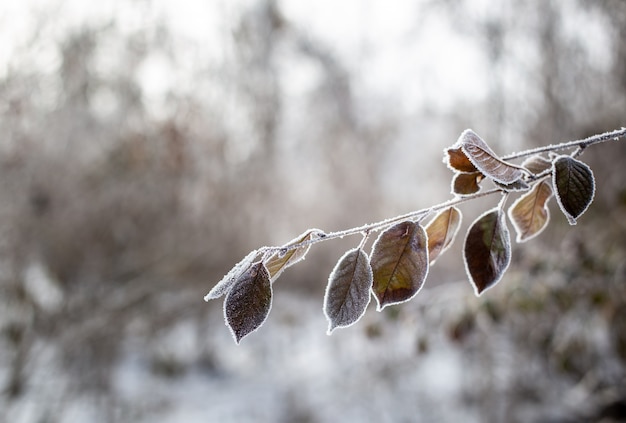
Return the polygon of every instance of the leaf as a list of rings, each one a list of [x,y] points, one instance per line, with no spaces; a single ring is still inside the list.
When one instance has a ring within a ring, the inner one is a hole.
[[[435,262],[437,258],[451,246],[460,227],[462,219],[461,212],[455,207],[449,207],[436,215],[425,228],[428,240],[428,253],[430,264],[431,265]]]
[[[524,173],[520,167],[501,160],[479,136],[470,129],[466,129],[461,135],[459,140],[462,150],[479,171],[496,181],[505,184],[509,184],[521,178]]]
[[[330,275],[324,301],[324,313],[329,322],[328,334],[330,335],[335,328],[350,326],[359,320],[365,312],[371,298],[370,291],[373,280],[373,275],[367,254],[360,247],[347,251],[338,262]]]
[[[381,233],[373,246],[373,251],[371,257],[371,262],[373,273],[373,284],[372,289],[378,303],[378,311],[382,310],[385,306],[405,302],[414,297],[421,288],[428,272],[429,267],[428,258],[427,235],[422,226],[414,222],[406,221],[397,224]]]
[[[494,286],[501,278],[510,263],[511,255],[510,235],[504,217],[504,213],[497,207],[479,216],[471,225],[465,240],[464,251],[464,260],[467,272],[477,296],[486,290]]]
[[[253,250],[239,262],[224,276],[220,282],[219,281],[203,299],[207,302],[212,299],[216,299],[228,293],[236,281],[251,265],[258,254],[258,250]]]
[[[448,166],[452,170],[467,173],[477,172],[478,170],[474,165],[467,157],[460,147],[457,148],[451,147],[444,150],[446,157],[444,161]]]
[[[539,155],[535,155],[528,158],[522,162],[521,166],[525,168],[533,174],[537,175],[551,168],[552,166],[552,162],[546,159]]]
[[[569,156],[559,156],[553,163],[553,185],[556,192],[556,198],[560,208],[567,218],[570,225],[576,225],[576,219],[585,212],[593,200],[595,191],[595,182],[593,174],[590,168],[584,163]]]
[[[518,198],[509,209],[508,213],[510,218],[517,233],[516,242],[520,243],[528,240],[536,236],[544,230],[549,221],[549,210],[547,206],[548,200],[552,197],[553,193],[550,183],[546,181],[541,181],[535,185],[531,191]]]
[[[252,266],[238,278],[226,297],[224,304],[224,314],[227,325],[230,329],[237,344],[246,336],[257,329],[263,324],[267,317],[271,308],[272,300],[272,291],[269,273],[266,267],[261,261]]]
[[[458,173],[454,175],[452,182],[452,194],[461,196],[474,194],[480,190],[480,186],[478,185],[484,177],[483,173],[477,172],[471,173]]]
[[[275,281],[285,269],[304,259],[310,248],[311,244],[293,249],[288,249],[288,247],[307,241],[319,238],[323,231],[316,229],[309,229],[283,246],[285,251],[278,252],[272,255],[265,263],[270,275],[271,281]]]
[[[530,185],[522,179],[513,182],[509,184],[504,184],[494,181],[494,184],[498,187],[503,189],[507,192],[522,192],[527,191],[530,189]]]

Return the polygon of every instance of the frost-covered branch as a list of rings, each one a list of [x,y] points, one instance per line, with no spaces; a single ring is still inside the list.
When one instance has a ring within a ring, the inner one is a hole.
[[[518,243],[524,242],[540,234],[549,223],[548,202],[554,194],[559,207],[572,226],[593,201],[595,182],[591,168],[576,158],[590,145],[626,138],[626,127],[621,129],[577,140],[531,149],[500,157],[493,152],[486,142],[471,130],[464,131],[455,144],[444,150],[444,161],[452,172],[452,199],[433,206],[357,227],[328,233],[318,229],[309,229],[285,245],[262,247],[249,253],[204,297],[206,301],[225,295],[224,310],[226,322],[237,342],[260,327],[268,316],[272,301],[272,285],[285,269],[302,260],[314,244],[358,234],[363,236],[358,246],[344,253],[330,275],[324,301],[324,312],[329,322],[329,334],[337,328],[349,326],[361,319],[373,295],[378,304],[377,310],[412,299],[422,288],[430,267],[453,242],[460,227],[462,215],[456,206],[475,199],[499,193],[504,196],[498,205],[479,216],[470,226],[464,241],[463,257],[467,273],[476,295],[480,295],[500,281],[510,263],[511,245],[505,210],[506,199],[513,194],[521,194],[508,209],[508,217],[513,225]],[[382,230],[374,243],[370,256],[364,249],[368,236]],[[488,178],[496,187],[481,192],[481,182]],[[555,153],[568,149],[574,149],[568,156]],[[433,218],[424,227],[421,221],[434,214]],[[525,157],[524,163],[514,164],[511,160]]]
[[[616,141],[626,137],[626,128],[624,128],[591,136],[585,139],[572,141],[525,150],[524,151],[501,157],[504,160],[510,160],[518,158],[526,157],[547,152],[553,152],[578,147],[584,149],[591,145],[611,141]]]
[[[498,193],[508,192],[506,188],[495,188],[488,191],[477,192],[469,195],[458,196],[445,202],[426,208],[410,212],[373,223],[343,230],[326,233],[319,231],[319,237],[297,243],[280,246],[265,246],[258,249],[260,253],[273,252],[283,252],[304,247],[330,240],[367,232],[372,232],[381,230],[403,220],[420,220],[437,211],[483,197]],[[626,128],[592,136],[581,140],[570,141],[526,150],[505,156],[500,159],[507,161],[548,152],[554,152],[579,147],[573,156],[578,156],[586,148],[594,144],[626,138]],[[546,169],[543,173],[535,175],[531,173],[528,178],[529,180],[540,179],[552,173],[550,169]]]

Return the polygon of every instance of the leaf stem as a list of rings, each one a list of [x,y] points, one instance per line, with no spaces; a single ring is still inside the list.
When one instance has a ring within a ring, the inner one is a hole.
[[[502,198],[498,204],[498,206],[503,213],[509,194],[508,192],[503,192]]]
[[[363,249],[368,239],[371,232],[369,231],[365,231],[361,234],[363,234],[363,237],[358,247],[359,249]]]

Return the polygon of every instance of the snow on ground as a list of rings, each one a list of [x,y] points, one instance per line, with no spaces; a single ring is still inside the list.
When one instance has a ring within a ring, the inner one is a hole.
[[[221,310],[215,308],[208,319],[206,338],[212,363],[197,361],[179,378],[167,379],[154,375],[145,361],[130,353],[117,370],[116,385],[122,397],[133,403],[151,403],[147,408],[161,408],[156,415],[148,413],[142,421],[174,422],[213,421],[217,422],[344,421],[372,422],[431,421],[480,421],[477,416],[461,404],[462,368],[460,351],[454,349],[446,339],[436,335],[428,353],[420,354],[417,348],[417,335],[423,330],[416,321],[407,320],[388,323],[385,314],[370,309],[362,321],[350,328],[337,331],[330,337],[325,334],[327,325],[322,314],[320,301],[280,293],[268,322],[258,331],[236,346],[222,323]],[[178,329],[179,340],[171,340],[173,345],[190,345],[183,330]],[[376,332],[376,323],[383,323],[385,327]]]

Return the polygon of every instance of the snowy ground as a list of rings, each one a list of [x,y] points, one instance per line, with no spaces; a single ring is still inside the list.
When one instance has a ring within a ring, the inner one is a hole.
[[[209,303],[205,319],[180,318],[176,325],[155,335],[127,333],[119,359],[112,365],[111,385],[99,395],[93,390],[81,390],[80,376],[64,370],[62,351],[39,339],[27,360],[28,385],[21,396],[3,403],[3,421],[14,423],[49,422],[187,422],[395,422],[516,422],[583,421],[601,381],[617,379],[622,371],[611,350],[608,328],[601,317],[578,310],[551,323],[537,313],[541,325],[532,322],[533,313],[499,315],[487,305],[515,291],[520,274],[513,273],[504,289],[494,289],[491,298],[476,299],[466,281],[426,288],[412,301],[377,313],[372,305],[359,323],[326,336],[327,323],[321,310],[322,297],[302,295],[276,287],[273,308],[267,323],[237,346],[224,324],[219,302]],[[579,354],[592,354],[598,357],[597,368],[587,368],[587,375],[579,381],[545,366],[558,358],[558,350],[574,342],[578,345],[594,345],[595,350],[580,349]],[[553,349],[537,350],[532,338],[544,332],[544,326],[556,332]],[[518,324],[537,328],[529,333],[528,345],[522,345],[514,330]],[[0,377],[5,386],[8,366],[0,366]]]
[[[367,317],[355,327],[338,331],[331,338],[325,334],[326,322],[316,301],[280,295],[272,315],[264,327],[236,347],[226,328],[211,324],[209,333],[212,363],[192,366],[183,376],[172,381],[156,377],[142,363],[129,359],[120,368],[117,384],[124,397],[135,402],[146,401],[146,389],[150,390],[150,402],[168,401],[167,409],[159,414],[159,422],[197,421],[238,422],[319,421],[399,422],[404,421],[479,421],[478,417],[461,404],[462,368],[460,353],[441,339],[435,340],[432,353],[419,354],[417,337],[424,329],[415,321],[398,321],[374,334],[376,322],[386,318],[370,309]],[[179,331],[177,343],[191,346],[193,335],[183,327]],[[209,318],[212,322],[221,320],[220,310],[216,308]],[[155,416],[148,416],[145,421],[155,421]]]

